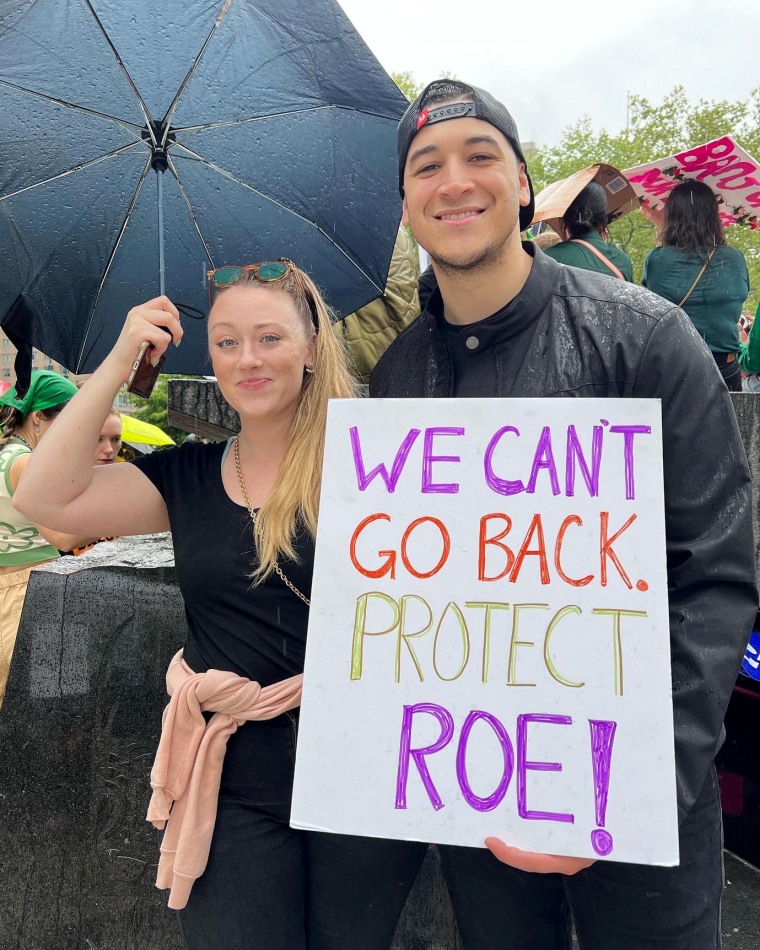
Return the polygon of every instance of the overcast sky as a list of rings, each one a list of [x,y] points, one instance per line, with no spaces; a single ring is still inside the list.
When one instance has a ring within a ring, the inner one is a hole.
[[[439,77],[444,70],[494,93],[514,113],[522,141],[534,140],[540,145],[558,144],[563,129],[587,113],[595,128],[617,133],[626,126],[627,92],[644,95],[656,104],[677,84],[683,85],[690,99],[747,99],[752,89],[760,86],[760,2],[756,0],[637,0],[621,4],[600,0],[537,0],[522,4],[489,0],[337,0],[387,72],[411,71],[416,81],[423,84]]]

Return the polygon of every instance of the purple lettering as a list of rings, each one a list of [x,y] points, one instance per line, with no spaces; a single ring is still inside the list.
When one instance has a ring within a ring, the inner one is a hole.
[[[443,493],[448,494],[459,493],[459,483],[433,483],[432,478],[432,466],[434,462],[460,462],[460,456],[433,456],[433,440],[436,435],[454,435],[459,436],[464,435],[464,428],[458,427],[433,427],[425,430],[422,471],[422,493]]]
[[[493,810],[500,804],[507,792],[513,772],[514,764],[514,756],[512,744],[505,727],[498,718],[485,711],[475,710],[469,713],[464,722],[461,730],[456,761],[456,770],[458,782],[464,798],[473,809],[484,812]],[[466,771],[466,750],[470,732],[477,720],[483,720],[492,728],[500,744],[504,762],[502,777],[493,793],[485,798],[477,795],[472,791]]]
[[[605,828],[612,750],[617,724],[613,721],[601,721],[589,720],[595,800],[595,819],[598,826],[591,834],[591,842],[595,852],[601,856],[605,856],[613,850],[613,840],[611,835]]]
[[[627,500],[635,500],[634,465],[633,449],[634,437],[637,434],[651,434],[651,426],[635,425],[628,426],[624,425],[622,426],[610,426],[610,432],[615,433],[622,433],[624,437],[625,486],[626,492],[625,496]]]
[[[562,725],[572,724],[572,717],[550,714],[522,714],[517,717],[517,793],[518,813],[521,818],[532,820],[547,820],[574,823],[574,814],[537,811],[527,810],[527,779],[526,774],[528,770],[541,771],[562,771],[561,763],[529,761],[527,757],[527,728],[530,723],[542,723]]]
[[[590,497],[597,497],[599,490],[599,474],[602,452],[603,426],[594,426],[593,431],[591,451],[591,469],[590,471],[574,426],[569,424],[567,434],[566,471],[566,497],[573,497],[575,492],[576,461],[579,467],[589,493]]]
[[[425,756],[438,752],[450,742],[454,730],[453,719],[448,710],[441,706],[431,703],[421,703],[409,706],[404,705],[400,742],[395,805],[395,809],[407,809],[407,789],[410,755],[414,761],[434,810],[440,810],[444,805],[433,783],[425,761]],[[439,738],[431,745],[411,750],[411,736],[414,716],[418,713],[426,713],[434,716],[438,721],[441,728]]]
[[[365,469],[359,436],[358,427],[351,427],[350,434],[353,457],[359,490],[363,492],[377,475],[379,474],[385,483],[388,493],[394,492],[405,463],[413,445],[420,433],[419,429],[410,429],[402,443],[396,455],[389,475],[385,465],[381,463],[367,474]]]
[[[507,496],[517,494],[525,491],[525,487],[521,480],[508,480],[500,478],[492,470],[492,456],[503,435],[510,432],[520,436],[519,430],[512,426],[505,426],[498,430],[491,439],[484,454],[484,465],[486,482],[493,491]]]
[[[560,490],[552,448],[550,427],[545,426],[542,430],[538,443],[526,491],[535,494],[537,478],[540,470],[544,469],[548,470],[553,495],[558,495]]]

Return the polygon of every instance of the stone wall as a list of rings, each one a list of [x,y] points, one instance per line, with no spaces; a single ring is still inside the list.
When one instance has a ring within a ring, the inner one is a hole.
[[[164,677],[169,660],[183,642],[184,610],[175,581],[169,535],[105,542],[79,558],[68,557],[32,574],[4,705],[0,715],[0,847],[0,950],[180,950],[182,945],[174,913],[166,909],[166,894],[154,888],[160,835],[145,820],[149,794],[149,774],[166,699]],[[393,950],[454,950],[457,944],[448,896],[439,873],[436,851],[430,852],[399,928]]]

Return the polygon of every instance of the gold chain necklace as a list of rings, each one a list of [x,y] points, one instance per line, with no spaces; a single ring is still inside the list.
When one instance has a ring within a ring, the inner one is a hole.
[[[245,484],[240,461],[239,444],[239,436],[235,436],[234,455],[237,475],[240,488],[254,528],[254,544],[255,542],[255,534],[256,514],[251,503]],[[304,603],[310,607],[310,601],[286,576],[277,563],[275,563],[274,570],[287,587]]]

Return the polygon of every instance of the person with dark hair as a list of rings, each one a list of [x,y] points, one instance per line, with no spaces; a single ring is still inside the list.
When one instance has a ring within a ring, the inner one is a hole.
[[[608,241],[607,233],[608,217],[606,192],[602,186],[592,181],[580,191],[563,216],[561,227],[561,242],[545,249],[545,253],[560,263],[613,276],[631,282],[633,278],[633,268],[631,259],[624,251]]]
[[[742,391],[741,372],[739,362],[740,342],[737,324],[750,289],[747,264],[741,251],[726,244],[717,197],[705,182],[690,180],[678,185],[669,193],[663,212],[659,214],[642,205],[642,212],[659,227],[658,246],[651,251],[645,260],[642,285],[684,309],[708,347],[729,390]]]
[[[29,576],[33,568],[59,557],[59,549],[66,550],[92,539],[53,531],[31,521],[14,509],[12,500],[27,462],[68,401],[76,394],[77,388],[70,380],[56,373],[47,371],[33,371],[28,389],[21,397],[15,385],[0,398],[0,425],[2,432],[0,439],[0,708],[3,701]]]
[[[496,397],[511,398],[644,398],[661,400],[667,568],[680,864],[670,868],[524,852],[494,837],[485,839],[489,849],[438,846],[463,943],[467,950],[570,950],[573,918],[582,950],[716,950],[720,944],[720,901],[723,882],[721,813],[714,757],[723,740],[723,719],[757,611],[750,474],[730,397],[689,320],[679,308],[640,287],[579,268],[562,266],[520,236],[533,218],[533,190],[515,124],[505,106],[486,91],[457,81],[443,80],[428,85],[401,118],[398,135],[399,180],[404,222],[430,256],[437,283],[422,314],[392,343],[371,374],[370,396],[396,398]]]

